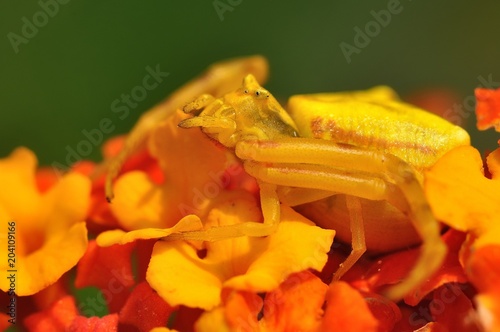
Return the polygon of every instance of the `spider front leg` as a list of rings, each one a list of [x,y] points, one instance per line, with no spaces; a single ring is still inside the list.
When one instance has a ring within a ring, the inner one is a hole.
[[[306,138],[285,138],[271,141],[242,141],[236,145],[236,155],[243,160],[247,172],[261,181],[281,186],[308,188],[336,192],[372,200],[385,200],[405,208],[404,212],[408,214],[415,229],[422,239],[422,243],[420,257],[406,279],[386,292],[387,296],[395,300],[399,300],[419,285],[434,273],[442,262],[446,253],[446,247],[440,237],[440,228],[431,211],[420,184],[412,167],[397,157],[379,152],[352,146],[335,144],[331,141]],[[357,214],[355,205],[349,203],[351,216],[351,229],[360,232],[360,227],[355,225],[362,219]],[[363,248],[363,244],[357,243],[354,258]],[[350,255],[348,264],[352,266],[353,260]],[[403,194],[406,204],[401,201],[400,194]],[[361,236],[356,242],[362,242]]]
[[[260,56],[249,56],[251,57],[238,58],[219,62],[212,65],[201,75],[188,82],[174,92],[166,99],[142,115],[132,129],[126,139],[121,150],[118,155],[106,161],[96,169],[92,177],[96,178],[107,171],[105,183],[105,192],[106,198],[110,203],[114,196],[112,188],[113,181],[118,175],[125,161],[133,154],[141,149],[145,146],[149,134],[155,127],[188,101],[204,93],[209,93],[219,97],[239,86],[243,77],[250,73],[254,74],[259,82],[266,81],[268,70],[267,60]]]
[[[206,107],[212,103],[216,100],[212,95],[208,94],[202,94],[202,95],[196,98],[196,99],[189,103],[185,105],[183,109],[184,113],[187,113],[197,115]]]

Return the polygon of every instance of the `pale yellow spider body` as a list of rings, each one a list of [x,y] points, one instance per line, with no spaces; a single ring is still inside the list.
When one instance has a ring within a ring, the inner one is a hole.
[[[434,273],[444,259],[446,248],[440,238],[440,226],[433,216],[422,190],[422,172],[453,147],[470,144],[468,133],[436,116],[399,101],[390,89],[382,87],[362,92],[295,96],[290,99],[287,112],[268,91],[261,87],[253,75],[248,75],[240,88],[219,98],[204,94],[185,106],[183,111],[196,115],[179,123],[182,128],[201,127],[203,132],[226,147],[233,149],[248,173],[256,178],[260,187],[261,205],[264,217],[264,223],[246,222],[241,224],[171,235],[170,239],[214,241],[237,236],[265,236],[274,233],[280,220],[280,203],[292,205],[323,227],[336,229],[341,240],[352,241],[352,252],[333,277],[337,280],[352,266],[367,249],[382,253],[422,242],[420,258],[406,280],[386,291],[390,298],[399,299]]]

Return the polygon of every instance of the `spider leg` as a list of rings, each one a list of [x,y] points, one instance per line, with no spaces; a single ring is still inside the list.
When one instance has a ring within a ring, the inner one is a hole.
[[[333,281],[339,280],[361,257],[366,251],[367,247],[366,247],[364,227],[361,209],[361,204],[359,198],[352,196],[346,196],[346,203],[350,217],[350,225],[352,236],[352,251],[343,263],[342,262],[333,277]]]
[[[142,115],[131,130],[125,141],[123,146],[118,155],[104,162],[102,167],[98,167],[92,177],[96,178],[107,171],[105,186],[105,192],[106,198],[110,203],[114,196],[112,188],[112,182],[118,175],[124,163],[129,156],[143,148],[145,146],[148,135],[154,127],[188,102],[204,93],[210,93],[216,97],[220,97],[226,93],[235,89],[241,85],[241,81],[245,75],[250,73],[254,74],[259,82],[265,81],[267,77],[268,67],[267,61],[262,56],[252,56],[250,57],[240,58],[223,61],[211,65],[204,73],[193,79],[175,91],[166,99]]]
[[[274,233],[277,229],[280,219],[280,204],[275,185],[259,182],[260,190],[261,208],[263,212],[264,222],[245,222],[238,224],[213,227],[199,231],[191,231],[173,234],[163,238],[170,241],[175,240],[208,241],[212,242],[242,236],[263,237]]]
[[[387,290],[386,295],[392,299],[399,300],[433,274],[441,264],[446,254],[446,247],[440,237],[440,226],[434,217],[423,192],[422,187],[413,168],[402,160],[394,156],[376,151],[352,146],[335,144],[330,141],[305,138],[285,138],[271,141],[241,141],[236,147],[236,155],[243,160],[246,171],[253,176],[262,181],[282,186],[287,186],[328,190],[373,200],[386,200],[390,202],[399,202],[399,206],[405,206],[398,197],[398,192],[393,190],[396,186],[407,202],[405,211],[409,216],[415,229],[422,240],[420,257],[405,280]]]
[[[202,95],[196,98],[196,99],[189,103],[185,105],[183,109],[184,113],[188,113],[196,115],[198,115],[200,111],[210,104],[215,101],[215,97],[209,94],[202,94]]]

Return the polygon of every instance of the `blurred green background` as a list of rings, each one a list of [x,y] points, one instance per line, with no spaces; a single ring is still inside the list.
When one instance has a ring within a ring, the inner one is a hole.
[[[215,61],[236,56],[255,54],[265,55],[271,62],[271,78],[267,86],[277,96],[287,98],[290,94],[366,88],[378,84],[388,84],[404,95],[422,88],[447,87],[457,91],[465,101],[480,83],[478,77],[490,78],[496,86],[500,85],[500,49],[499,26],[500,2],[495,0],[463,1],[382,0],[361,2],[347,1],[265,1],[261,0],[171,1],[91,1],[51,0],[14,2],[2,0],[0,4],[0,30],[2,37],[0,44],[0,156],[6,156],[15,146],[24,145],[34,150],[43,164],[64,163],[68,147],[73,148],[85,137],[82,131],[96,129],[103,118],[110,118],[115,129],[104,135],[106,139],[129,130],[140,114]],[[110,110],[112,102],[142,82],[147,66],[154,68],[158,65],[161,71],[171,73],[122,120]],[[473,144],[483,149],[495,147],[499,134],[494,132],[476,133],[474,127],[474,114],[467,112],[469,129],[473,132]],[[340,46],[342,42],[355,46],[356,27],[364,31],[368,24],[372,38],[347,60]],[[376,22],[373,12],[389,9],[395,10],[385,27]],[[99,158],[99,147],[93,147],[89,158]]]

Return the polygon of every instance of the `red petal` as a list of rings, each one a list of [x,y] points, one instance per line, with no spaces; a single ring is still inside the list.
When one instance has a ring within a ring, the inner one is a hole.
[[[142,240],[136,242],[138,260],[137,258],[137,282],[141,282],[146,280],[146,274],[152,254],[153,248],[157,240],[153,239],[154,240]]]
[[[491,127],[495,127],[497,131],[500,131],[500,88],[495,90],[482,88],[475,89],[476,100],[477,100],[476,106],[477,128],[482,131]]]
[[[8,329],[8,328],[12,326],[12,324],[8,321],[13,318],[10,317],[10,316],[5,313],[0,313],[0,331],[4,331]],[[17,322],[16,323],[17,325]]]
[[[454,230],[450,230],[442,236],[442,239],[448,247],[448,253],[442,266],[433,276],[419,287],[405,297],[405,302],[411,305],[416,305],[428,294],[433,290],[446,283],[451,282],[459,282],[463,283],[467,282],[467,278],[458,259],[458,253],[462,244],[465,239],[465,234]],[[405,278],[413,267],[416,260],[419,254],[419,248],[398,252],[382,257],[371,268],[366,274],[364,278],[368,280],[370,287],[374,292],[378,292],[382,287],[396,283]]]
[[[451,282],[464,283],[468,282],[467,276],[466,276],[462,266],[459,261],[459,252],[467,234],[451,229],[442,236],[442,240],[447,244],[448,252],[441,267],[432,277],[411,293],[405,297],[405,302],[411,305],[415,305],[419,303],[425,295],[445,284]]]
[[[393,302],[382,296],[374,293],[362,293],[365,300],[371,312],[378,322],[379,326],[378,330],[381,332],[386,331],[392,331],[397,322],[401,320],[402,316],[401,312],[397,305]]]
[[[111,314],[101,318],[97,317],[92,317],[88,318],[83,316],[79,316],[75,318],[70,326],[67,331],[70,332],[109,332],[118,331],[118,314]]]
[[[203,309],[184,307],[186,306],[181,306],[178,311],[175,318],[174,326],[174,330],[186,332],[190,332],[194,331],[194,324],[199,318],[203,312]]]
[[[77,311],[74,298],[70,296],[66,296],[55,302],[52,306],[47,309],[28,316],[24,321],[24,323],[28,330],[40,332],[50,332],[67,331],[67,329],[78,314]]]
[[[471,255],[467,265],[467,273],[471,282],[474,284],[480,293],[493,293],[500,294],[500,263],[500,245],[486,245],[478,249]]]
[[[78,264],[75,285],[78,288],[89,286],[95,286],[101,289],[104,297],[108,303],[109,312],[118,312],[129,295],[129,287],[135,283],[131,267],[131,253],[134,247],[134,243],[123,245],[116,245],[109,247],[99,247],[94,240],[90,241],[86,252]]]
[[[430,311],[425,305],[420,305],[416,307],[411,307],[404,304],[400,304],[398,308],[399,308],[402,316],[400,320],[396,323],[392,331],[394,332],[407,331],[413,331],[426,325],[432,318]]]
[[[437,289],[433,294],[433,299],[429,305],[432,315],[435,321],[440,323],[447,327],[449,331],[458,332],[477,332],[482,331],[478,318],[471,301],[462,291],[460,287],[472,287],[470,286],[460,286],[456,284],[448,284]]]
[[[429,322],[431,323],[427,323],[426,325],[419,329],[414,331],[415,332],[453,332],[449,330],[445,327],[445,326],[439,323],[433,322]]]
[[[165,327],[170,316],[175,309],[167,304],[149,285],[147,282],[142,282],[135,287],[125,304],[121,310],[119,316],[120,330],[124,329],[136,331],[147,332],[156,327]]]
[[[52,185],[56,183],[58,181],[59,177],[58,173],[53,169],[48,167],[42,167],[36,170],[36,182],[38,190],[42,193],[43,193],[52,187]]]

